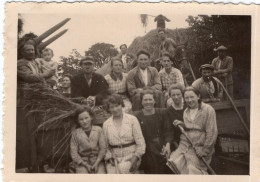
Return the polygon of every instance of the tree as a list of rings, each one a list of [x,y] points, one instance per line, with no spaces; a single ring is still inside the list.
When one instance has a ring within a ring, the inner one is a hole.
[[[87,56],[90,55],[94,57],[95,65],[95,66],[97,69],[101,67],[104,63],[108,62],[110,59],[118,54],[118,52],[114,45],[106,43],[96,43],[90,47],[88,51],[85,51],[85,55]]]
[[[68,74],[72,75],[73,76],[79,73],[81,69],[80,65],[80,61],[82,57],[79,52],[75,49],[73,49],[68,57],[61,56],[60,59],[58,68],[58,72],[60,79],[61,79],[63,75]]]
[[[233,57],[234,63],[233,76],[235,84],[234,85],[234,90],[236,90],[237,97],[241,98],[250,98],[250,79],[251,55],[251,16],[237,16],[215,15],[211,16],[203,15],[197,16],[189,16],[186,21],[187,21],[190,27],[186,30],[189,38],[189,47],[195,55],[196,64],[192,65],[196,68],[193,70],[197,71],[197,75],[199,75],[197,67],[203,64],[207,63],[211,63],[212,59],[218,55],[213,51],[217,46],[223,45],[227,47],[229,56]],[[236,84],[236,81],[243,84]]]

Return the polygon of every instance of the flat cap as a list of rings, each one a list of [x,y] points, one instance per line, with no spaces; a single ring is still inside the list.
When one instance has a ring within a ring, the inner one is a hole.
[[[209,69],[214,70],[214,69],[213,65],[208,64],[204,64],[200,66],[199,70],[201,73],[202,69]]]

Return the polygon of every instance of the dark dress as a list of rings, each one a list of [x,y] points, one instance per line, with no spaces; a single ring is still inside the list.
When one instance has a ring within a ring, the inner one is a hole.
[[[183,113],[186,108],[185,104],[182,110],[177,110],[171,106],[166,109],[166,116],[169,122],[170,127],[172,128],[173,134],[173,142],[177,142],[177,144],[179,144],[180,138],[181,133],[179,129],[173,125],[173,121],[176,120],[184,121],[183,120]],[[171,144],[171,150],[175,150],[176,148],[173,144],[172,142]]]
[[[146,151],[142,159],[141,169],[143,169],[146,174],[170,174],[171,172],[166,165],[166,159],[160,154],[162,150],[163,144],[164,146],[167,142],[171,143],[173,134],[172,133],[171,127],[169,126],[169,122],[165,116],[165,110],[161,109],[156,109],[155,114],[149,115],[145,115],[144,116],[143,111],[139,111],[135,114],[140,123],[140,124],[146,144]]]

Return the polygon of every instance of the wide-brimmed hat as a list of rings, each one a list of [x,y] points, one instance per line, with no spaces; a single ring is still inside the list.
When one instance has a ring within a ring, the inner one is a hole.
[[[219,46],[216,50],[215,48],[214,51],[226,51],[228,49],[224,46],[223,45]]]
[[[204,64],[200,66],[199,70],[201,73],[202,69],[211,69],[213,71],[214,70],[214,66],[213,66],[209,64]]]

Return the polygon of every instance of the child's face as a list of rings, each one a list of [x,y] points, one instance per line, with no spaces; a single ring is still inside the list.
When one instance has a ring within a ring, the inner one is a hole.
[[[45,51],[42,53],[42,57],[43,57],[45,61],[51,61],[51,60],[53,56],[52,52],[48,50],[49,51]]]
[[[84,112],[78,115],[78,122],[81,127],[85,130],[90,130],[91,128],[91,124],[92,118],[87,111]]]

